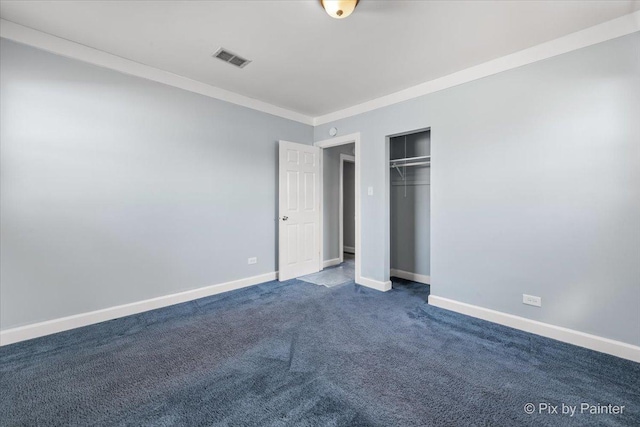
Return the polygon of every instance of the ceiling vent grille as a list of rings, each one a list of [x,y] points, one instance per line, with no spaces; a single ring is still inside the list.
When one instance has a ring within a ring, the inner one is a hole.
[[[217,58],[223,61],[238,67],[242,68],[252,61],[241,57],[223,48],[219,48],[213,55],[213,57]]]

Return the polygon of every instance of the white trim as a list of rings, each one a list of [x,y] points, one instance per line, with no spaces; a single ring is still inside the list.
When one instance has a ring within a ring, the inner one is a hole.
[[[640,31],[640,10],[617,18],[567,35],[472,67],[384,96],[331,113],[313,118],[313,125],[317,126],[360,114],[432,93],[536,62],[599,43]]]
[[[430,284],[431,280],[430,281],[430,276],[426,275],[419,274],[396,269],[390,269],[390,275],[393,276],[404,279],[425,284]]]
[[[309,116],[264,102],[166,71],[112,54],[40,31],[5,20],[0,19],[0,37],[31,46],[66,57],[114,70],[130,75],[147,79],[220,100],[309,125],[313,125],[313,118]]]
[[[338,226],[339,256],[340,262],[344,262],[343,247],[343,226],[344,228],[343,219],[344,202],[343,179],[344,172],[343,169],[343,158],[344,154],[340,154],[339,167],[339,228]],[[324,198],[324,192],[323,195]]]
[[[364,277],[360,277],[356,283],[376,290],[384,292],[388,291],[392,289],[392,281],[386,281],[384,282]]]
[[[355,217],[356,215],[355,228],[355,282],[361,284],[361,248],[361,162],[356,160],[355,165],[355,183],[356,187],[355,196]],[[323,149],[351,143],[355,143],[355,159],[361,159],[361,137],[360,132],[337,137],[315,142],[313,145]],[[321,237],[320,239],[321,253],[323,253],[323,221],[324,217],[323,210],[323,200],[324,196],[323,189],[323,166],[321,162],[320,193],[322,197],[320,197],[321,206],[320,209],[321,218],[320,225]],[[319,157],[322,159],[322,155]]]
[[[341,264],[342,262],[340,258],[336,258],[332,259],[323,261],[323,268],[326,268]]]
[[[176,87],[189,91],[309,125],[317,126],[377,109],[469,82],[616,38],[640,31],[640,10],[626,15],[496,59],[381,97],[321,116],[313,117],[216,87],[124,58],[0,18],[0,37],[35,47],[60,55]]]
[[[622,342],[590,334],[521,317],[469,304],[429,294],[428,303],[431,305],[495,323],[582,347],[633,361],[640,362],[640,347]]]
[[[314,145],[318,147],[323,149],[346,144],[352,143],[356,143],[356,139],[359,143],[360,137],[360,132],[355,133],[346,135],[314,142],[313,146]],[[358,153],[356,150],[356,158],[358,158]]]
[[[319,227],[319,269],[323,270],[323,266],[322,261],[324,257],[324,181],[324,172],[324,153],[321,147],[320,149],[319,160],[319,195],[320,193],[319,202],[319,212],[320,216]]]
[[[339,183],[339,228],[338,232],[339,234],[340,262],[344,262],[344,253],[345,249],[344,242],[344,178],[344,163],[346,162],[355,163],[355,157],[353,156],[341,153],[340,156],[340,169],[339,174],[340,178]]]
[[[278,273],[272,272],[251,277],[204,287],[127,304],[107,308],[42,322],[6,330],[0,332],[0,346],[6,345],[89,325],[177,304],[246,287],[274,280]]]
[[[355,254],[355,247],[347,246],[343,246],[343,252],[354,254]]]

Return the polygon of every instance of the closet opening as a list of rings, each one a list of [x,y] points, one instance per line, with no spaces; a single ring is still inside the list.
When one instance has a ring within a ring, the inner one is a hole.
[[[390,261],[389,271],[391,278],[399,278],[427,284],[430,284],[430,233],[431,217],[430,213],[431,189],[430,182],[431,152],[430,129],[389,137],[389,165],[390,247],[389,257]]]

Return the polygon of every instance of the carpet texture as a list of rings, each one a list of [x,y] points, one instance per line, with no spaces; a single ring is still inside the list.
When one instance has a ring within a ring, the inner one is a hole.
[[[4,426],[122,426],[175,426],[451,426],[640,425],[640,364],[601,354],[436,308],[427,304],[428,286],[394,279],[394,289],[384,294],[351,283],[329,289],[295,280],[282,283],[273,282],[0,348],[0,424]],[[576,405],[583,403],[624,405],[623,414],[561,414],[561,404]],[[525,403],[558,405],[558,413],[525,414]]]

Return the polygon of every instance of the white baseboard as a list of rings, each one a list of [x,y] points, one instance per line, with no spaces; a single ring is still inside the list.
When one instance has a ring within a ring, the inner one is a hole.
[[[343,252],[346,252],[351,254],[355,254],[355,248],[353,247],[347,246],[343,246]]]
[[[342,262],[340,262],[340,258],[333,258],[335,259],[325,260],[323,262],[323,268],[331,267],[332,266],[338,265]]]
[[[260,275],[172,294],[136,302],[94,311],[51,320],[6,330],[0,332],[0,346],[6,345],[64,331],[131,315],[193,300],[258,284],[274,280],[278,277],[276,271]]]
[[[379,291],[385,292],[391,290],[392,286],[391,281],[383,282],[361,276],[355,280],[356,283]]]
[[[626,343],[581,332],[497,311],[437,296],[431,294],[428,300],[429,304],[438,307],[510,327],[560,341],[633,361],[640,362],[640,347]]]
[[[390,269],[390,275],[393,276],[404,279],[426,284],[430,284],[430,276],[414,273],[396,269]]]

